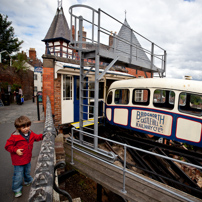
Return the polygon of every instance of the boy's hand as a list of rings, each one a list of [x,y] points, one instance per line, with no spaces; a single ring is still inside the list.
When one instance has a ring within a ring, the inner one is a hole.
[[[24,154],[23,153],[22,151],[25,149],[19,149],[15,152],[20,156]]]

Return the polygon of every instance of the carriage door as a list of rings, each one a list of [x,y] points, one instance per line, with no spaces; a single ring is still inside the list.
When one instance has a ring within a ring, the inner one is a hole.
[[[79,120],[79,102],[80,104],[79,97],[79,76],[75,76],[74,79],[74,122],[78,122]],[[87,113],[84,113],[84,117],[83,117],[86,121],[88,118],[88,113],[87,115],[88,109],[87,104],[88,106],[88,101],[87,96],[88,98],[88,94],[87,90],[83,92],[84,101],[84,105],[85,105],[87,106],[83,106],[83,112],[85,112]],[[87,84],[87,83],[83,85],[85,85],[85,89],[87,88]],[[87,78],[84,80],[87,81]]]
[[[67,75],[63,75],[62,78],[62,123],[68,123],[73,122],[73,107],[72,90],[72,85],[73,83],[72,78],[73,80],[72,76]]]

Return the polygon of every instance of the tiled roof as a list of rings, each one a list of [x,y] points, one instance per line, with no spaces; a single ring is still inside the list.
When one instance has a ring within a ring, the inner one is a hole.
[[[60,39],[62,39],[68,42],[70,41],[70,32],[69,27],[64,14],[62,6],[60,9],[58,8],[55,15],[50,27],[45,37],[42,41],[50,41]]]
[[[125,19],[124,23],[121,28],[118,34],[118,38],[121,38],[123,41],[123,39],[127,41],[129,43],[124,42],[120,40],[117,40],[116,43],[116,53],[126,57],[130,57],[130,45],[129,45],[131,37],[131,29],[126,19]],[[133,31],[132,33],[132,42],[134,46],[132,48],[132,59],[134,64],[134,62],[139,66],[145,66],[151,69],[151,62],[149,58],[147,56],[145,52],[141,46],[139,42],[134,33]]]

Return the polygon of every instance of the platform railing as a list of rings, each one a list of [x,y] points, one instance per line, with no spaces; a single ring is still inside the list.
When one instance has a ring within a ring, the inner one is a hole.
[[[82,142],[74,138],[74,133],[77,132],[81,132],[79,129],[72,128],[72,133],[71,137],[65,139],[71,143],[71,160],[70,164],[74,165],[74,150],[76,150],[94,158],[98,160],[116,168],[122,171],[122,175],[123,181],[122,187],[123,187],[121,191],[124,193],[128,193],[127,192],[125,185],[126,179],[126,173],[128,173],[142,180],[155,186],[176,196],[179,197],[185,201],[187,201],[191,202],[192,200],[189,199],[184,196],[177,193],[171,189],[164,187],[166,186],[162,186],[158,183],[155,183],[154,180],[151,180],[133,172],[132,172],[126,168],[127,158],[127,149],[132,149],[148,154],[165,159],[179,163],[187,166],[194,167],[200,170],[202,170],[202,166],[194,165],[194,164],[183,161],[166,156],[159,154],[146,150],[136,147],[125,144],[109,139],[103,137],[97,136],[98,140],[107,141],[109,142],[123,147],[124,151],[123,167],[118,166],[113,163],[116,159],[116,155],[112,152],[107,152],[101,149],[95,150],[94,150],[92,144],[83,140]],[[94,135],[87,132],[82,131],[83,138],[85,135],[86,137],[94,139],[95,137]]]
[[[52,202],[53,200],[53,195],[54,173],[54,164],[55,152],[54,147],[55,141],[55,137],[57,133],[54,124],[52,114],[51,105],[49,97],[47,97],[46,108],[46,115],[44,131],[43,133],[44,137],[41,145],[41,149],[39,155],[38,160],[35,171],[32,185],[30,190],[28,202],[38,201],[43,201]]]
[[[69,8],[70,18],[70,26],[74,27],[72,35],[70,35],[70,45],[75,49],[79,49],[79,44],[82,43],[82,49],[87,50],[94,49],[95,46],[110,52],[116,53],[114,54],[119,55],[124,55],[128,57],[130,62],[137,60],[137,59],[149,64],[151,70],[157,69],[165,74],[166,68],[166,51],[162,48],[145,37],[134,30],[132,28],[121,22],[106,12],[100,9],[96,10],[90,6],[78,4],[72,6]],[[128,39],[121,37],[114,32],[111,31],[112,29],[117,30],[122,26],[126,26],[130,33],[130,35]],[[84,34],[82,42],[78,40],[79,36],[79,20],[83,20],[83,26],[87,32],[86,37]],[[115,45],[119,42],[128,47],[127,53]],[[142,47],[138,41],[132,41],[134,34],[138,40],[143,44],[145,48]],[[109,39],[112,38],[113,43],[109,45]]]

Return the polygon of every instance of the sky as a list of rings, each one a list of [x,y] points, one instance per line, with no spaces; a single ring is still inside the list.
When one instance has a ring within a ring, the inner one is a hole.
[[[178,78],[182,78],[186,75],[192,76],[194,80],[202,80],[202,0],[120,0],[62,0],[62,6],[68,23],[70,23],[69,7],[76,4],[82,4],[90,6],[96,10],[101,9],[123,23],[126,15],[127,21],[131,28],[159,46],[166,50],[167,54],[166,77]],[[15,34],[19,39],[24,41],[20,49],[28,54],[29,48],[35,48],[37,52],[37,56],[40,60],[45,51],[45,45],[42,41],[45,37],[53,19],[58,5],[58,0],[0,0],[0,13],[8,16],[8,20],[12,22]],[[121,27],[114,27],[107,21],[104,23],[109,26],[110,25],[113,32],[118,32]]]

